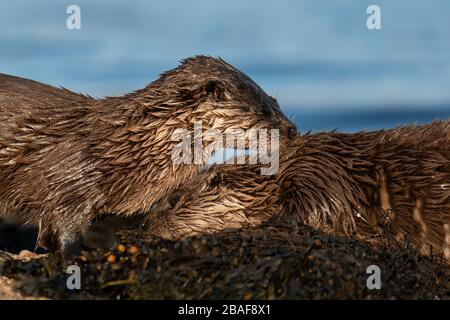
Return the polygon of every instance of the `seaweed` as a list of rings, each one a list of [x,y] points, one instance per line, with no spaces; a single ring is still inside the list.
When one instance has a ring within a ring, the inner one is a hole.
[[[23,255],[14,255],[3,253],[0,257],[0,275],[16,281],[16,290],[27,296],[55,299],[450,299],[450,268],[437,258],[420,256],[413,248],[401,248],[369,245],[350,238],[332,237],[306,226],[293,227],[286,224],[271,222],[255,227],[249,227],[239,230],[227,230],[211,235],[196,236],[174,242],[157,239],[139,227],[118,231],[117,236],[118,244],[108,250],[104,249],[86,250],[72,262],[63,262],[57,254],[50,253],[24,259]],[[81,272],[81,290],[68,290],[66,284],[68,274],[64,271],[69,264],[79,265]],[[368,277],[367,268],[371,265],[377,265],[381,271],[382,288],[369,290],[366,283]]]

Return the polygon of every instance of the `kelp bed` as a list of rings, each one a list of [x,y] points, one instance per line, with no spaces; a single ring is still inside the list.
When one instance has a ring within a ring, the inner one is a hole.
[[[258,227],[222,232],[214,235],[194,237],[176,242],[163,241],[153,238],[138,228],[118,231],[117,236],[119,243],[110,250],[96,249],[83,252],[76,262],[81,268],[81,290],[67,290],[65,267],[57,255],[49,254],[26,259],[0,252],[0,277],[13,281],[15,290],[24,296],[57,299],[287,299],[450,299],[450,270],[436,259],[420,257],[414,250],[383,247],[372,247],[352,239],[331,237],[305,226],[295,228],[282,224],[268,223]],[[374,264],[382,270],[382,289],[368,290],[365,282],[369,276],[366,272],[367,267]]]

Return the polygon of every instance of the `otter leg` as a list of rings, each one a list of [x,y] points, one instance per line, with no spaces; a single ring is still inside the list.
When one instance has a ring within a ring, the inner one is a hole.
[[[62,256],[63,256],[64,260],[69,260],[74,258],[80,255],[81,251],[82,242],[82,238],[80,234],[65,230],[59,232],[58,236],[58,240]]]
[[[82,243],[82,237],[89,228],[92,221],[89,208],[82,211],[76,210],[67,210],[64,215],[59,215],[59,219],[55,225],[55,230],[60,250],[64,259],[67,260],[74,258],[81,253]]]

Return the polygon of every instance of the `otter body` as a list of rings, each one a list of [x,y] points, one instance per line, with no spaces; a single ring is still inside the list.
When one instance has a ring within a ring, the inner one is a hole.
[[[176,191],[149,216],[148,227],[152,233],[171,240],[203,232],[214,232],[222,229],[239,227],[245,224],[257,224],[272,218],[304,223],[334,235],[354,236],[360,239],[375,241],[389,239],[399,243],[414,243],[425,255],[431,252],[443,254],[450,259],[450,121],[440,121],[424,126],[408,126],[390,130],[344,134],[334,132],[302,135],[293,140],[281,150],[279,171],[273,176],[261,176],[257,166],[234,166],[220,165],[209,169],[195,177],[192,181]]]
[[[176,142],[172,141],[172,134],[177,128],[192,131],[193,122],[201,121],[205,130],[212,128],[223,130],[230,128],[276,128],[282,130],[295,130],[290,121],[285,118],[275,100],[267,95],[252,80],[224,61],[202,56],[186,60],[177,68],[162,74],[160,78],[141,90],[119,97],[96,99],[29,80],[0,74],[0,215],[17,215],[29,222],[39,225],[39,244],[52,248],[56,243],[66,256],[77,252],[81,236],[85,233],[94,218],[104,214],[131,215],[144,212],[171,190],[187,180],[199,170],[200,166],[193,164],[174,165],[170,154]]]

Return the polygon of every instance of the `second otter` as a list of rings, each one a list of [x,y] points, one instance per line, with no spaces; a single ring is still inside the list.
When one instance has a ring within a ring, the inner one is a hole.
[[[149,217],[147,226],[152,233],[171,240],[200,233],[209,233],[228,228],[236,228],[246,224],[257,224],[272,218],[286,219],[307,224],[334,235],[354,236],[360,239],[377,241],[381,239],[390,239],[398,243],[413,242],[425,255],[433,251],[450,259],[450,121],[442,121],[423,126],[408,126],[395,129],[351,134],[329,133],[310,134],[298,137],[282,150],[279,171],[275,176],[260,176],[257,166],[238,166],[220,165],[207,170],[168,197]]]

